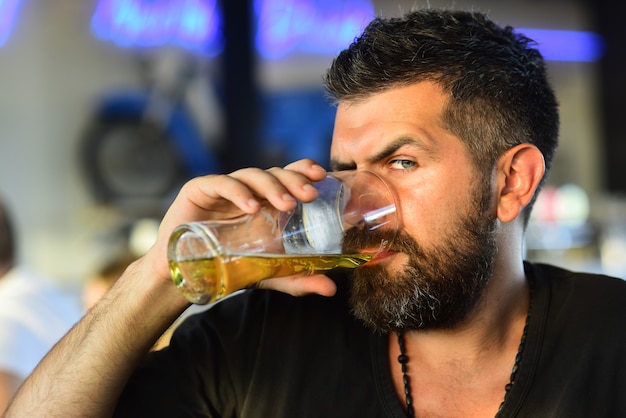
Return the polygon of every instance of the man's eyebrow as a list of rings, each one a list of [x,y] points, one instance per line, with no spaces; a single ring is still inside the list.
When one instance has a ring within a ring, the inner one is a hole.
[[[399,149],[407,145],[419,148],[424,151],[430,154],[433,151],[422,141],[413,137],[401,137],[390,144],[382,150],[373,156],[367,159],[368,164],[374,164],[384,160],[395,153]],[[354,162],[347,163],[332,159],[330,163],[331,168],[335,171],[348,170],[353,170],[357,168]]]

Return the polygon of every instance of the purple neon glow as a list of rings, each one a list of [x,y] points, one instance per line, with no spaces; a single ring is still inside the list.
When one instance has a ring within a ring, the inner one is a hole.
[[[215,0],[100,0],[91,21],[92,30],[98,38],[111,41],[122,47],[149,47],[173,44],[211,56],[221,52],[222,47],[220,14]]]
[[[21,3],[21,0],[0,0],[0,46],[4,45],[8,39],[13,29],[14,24],[16,19],[17,11]]]
[[[99,38],[112,41],[123,47],[146,47],[173,44],[211,56],[218,54],[222,49],[221,17],[217,0],[100,0],[92,20],[92,30]],[[254,0],[257,23],[256,47],[259,54],[265,59],[277,59],[295,52],[333,55],[351,43],[364,27],[374,16],[374,10],[370,0]],[[590,32],[525,28],[517,30],[537,41],[537,46],[547,61],[577,61],[590,62],[598,60],[604,52],[604,43],[600,35]],[[0,29],[5,40],[14,19],[15,9],[21,0],[0,0]]]
[[[255,9],[258,20],[256,43],[259,54],[265,58],[272,59],[280,58],[292,52],[300,52],[320,54],[334,54],[351,43],[364,27],[374,16],[374,10],[370,1],[366,0],[255,0]]]
[[[597,61],[603,55],[605,47],[604,41],[600,35],[590,32],[559,30],[524,28],[518,28],[516,32],[521,33],[537,42],[537,47],[546,60],[555,61],[569,61],[590,62]]]

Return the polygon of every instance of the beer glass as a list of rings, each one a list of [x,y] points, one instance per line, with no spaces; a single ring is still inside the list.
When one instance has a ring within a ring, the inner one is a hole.
[[[330,172],[325,180],[314,183],[319,192],[318,199],[308,203],[298,202],[297,208],[283,213],[265,202],[257,213],[242,215],[233,219],[187,223],[178,227],[171,235],[168,248],[168,259],[173,281],[189,301],[196,304],[210,303],[261,280],[270,278],[297,275],[309,275],[341,268],[355,268],[374,258],[377,253],[389,247],[398,227],[395,196],[389,186],[375,173],[364,170]],[[352,228],[360,228],[359,233],[367,235],[371,231],[386,229],[391,232],[378,242],[363,240],[369,248],[356,249],[347,254],[342,251],[344,232]]]

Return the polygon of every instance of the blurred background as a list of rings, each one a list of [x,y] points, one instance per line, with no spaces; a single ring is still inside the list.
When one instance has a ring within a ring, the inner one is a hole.
[[[548,61],[550,75],[560,101],[562,118],[561,143],[549,182],[537,205],[527,238],[527,257],[569,267],[626,276],[626,166],[621,114],[624,108],[626,58],[622,51],[619,19],[626,6],[600,1],[565,0],[215,0],[0,0],[0,194],[17,217],[21,260],[51,274],[70,287],[78,287],[93,269],[113,253],[129,250],[140,255],[152,241],[157,221],[183,181],[198,174],[229,171],[246,165],[279,166],[302,157],[313,157],[325,165],[335,111],[325,102],[321,86],[322,75],[336,53],[348,44],[374,15],[397,16],[415,7],[452,7],[486,12],[499,24],[510,24],[536,40]]]

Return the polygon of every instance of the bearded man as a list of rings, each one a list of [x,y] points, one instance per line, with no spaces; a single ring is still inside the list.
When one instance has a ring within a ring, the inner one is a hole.
[[[332,170],[370,170],[385,180],[396,193],[400,230],[366,237],[351,229],[342,242],[347,253],[389,239],[390,246],[354,272],[269,279],[186,320],[173,335],[169,348],[145,355],[152,343],[189,304],[171,284],[166,255],[168,237],[178,224],[195,220],[220,219],[258,211],[263,200],[281,210],[293,209],[296,200],[310,202],[318,195],[313,183],[324,178],[327,171],[311,160],[302,160],[281,168],[245,168],[226,175],[210,175],[187,182],[164,218],[156,245],[129,268],[111,291],[51,353],[22,388],[7,416],[43,416],[58,412],[66,416],[287,417],[613,417],[626,415],[626,355],[626,283],[620,279],[571,272],[550,266],[524,262],[523,240],[531,209],[556,150],[559,121],[555,96],[548,82],[543,59],[528,38],[477,13],[431,9],[414,11],[400,18],[374,19],[359,38],[336,58],[326,76],[326,87],[338,106],[330,154]]]

